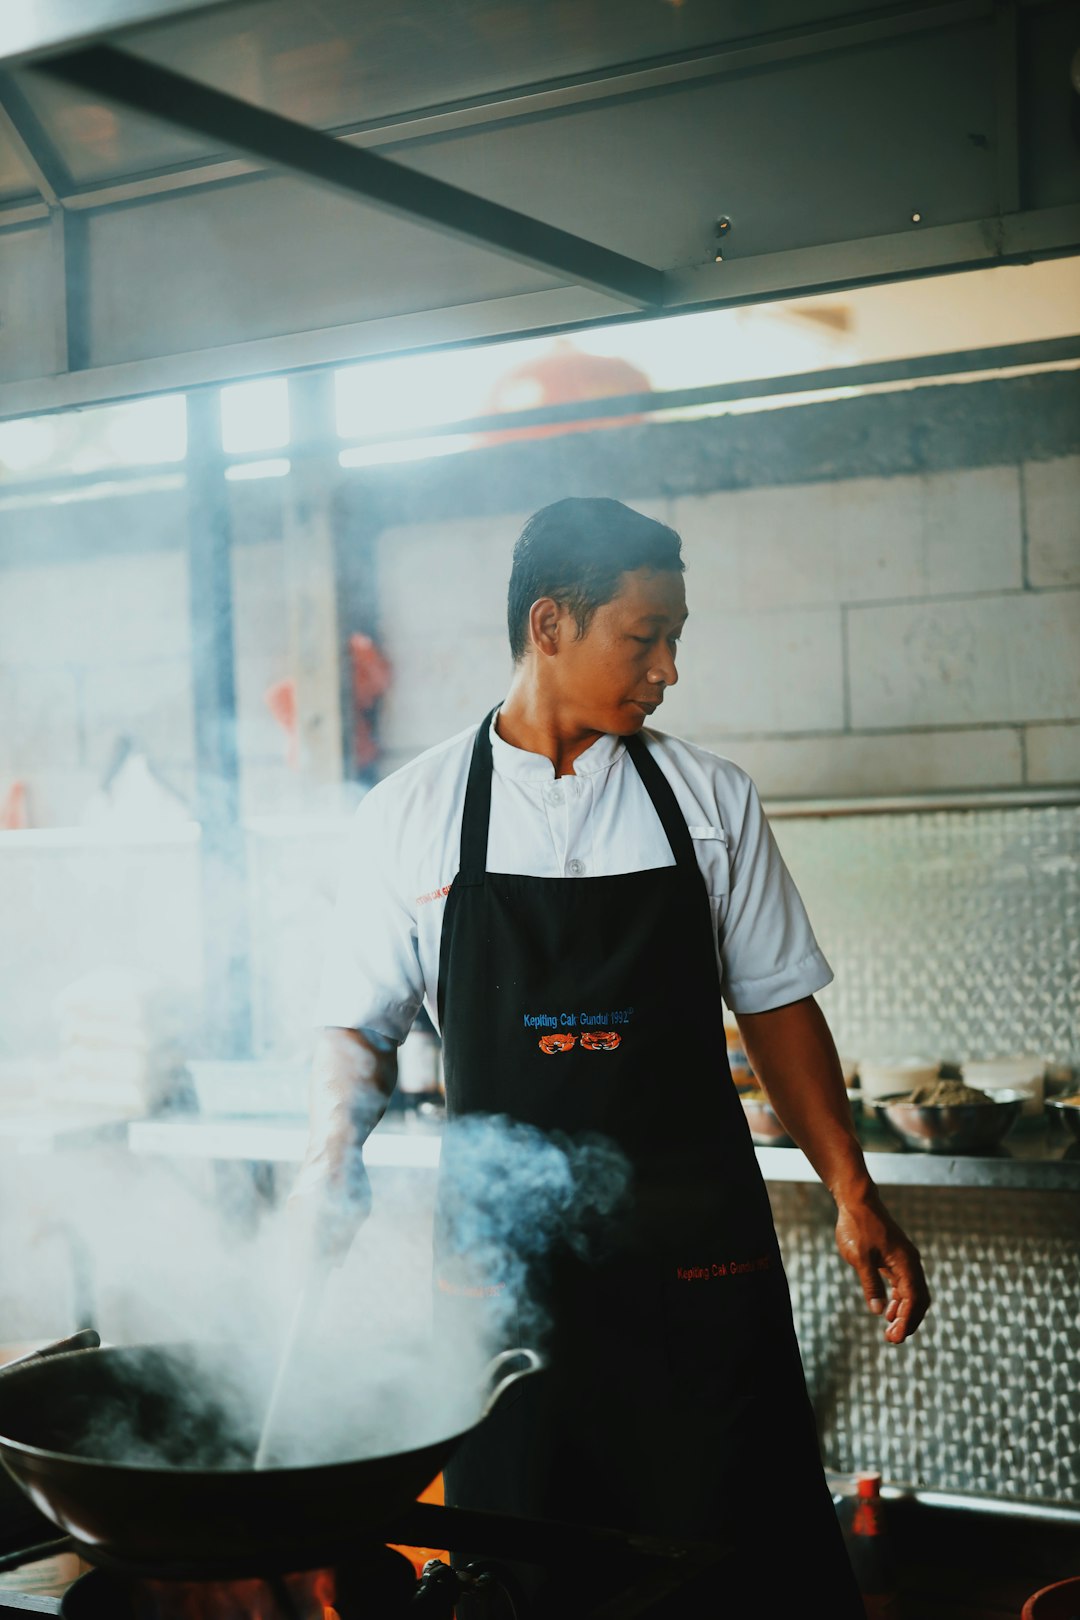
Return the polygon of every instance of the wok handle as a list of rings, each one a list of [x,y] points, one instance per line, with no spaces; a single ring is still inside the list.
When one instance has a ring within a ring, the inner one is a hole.
[[[505,1350],[494,1357],[485,1370],[483,1382],[495,1381],[482,1410],[481,1419],[486,1418],[506,1391],[519,1380],[542,1370],[545,1364],[544,1360],[536,1351],[529,1348],[519,1347]],[[526,1362],[524,1366],[500,1376],[501,1369],[511,1362],[522,1359]]]
[[[0,1373],[14,1367],[24,1365],[30,1362],[71,1351],[87,1348],[96,1348],[100,1346],[100,1336],[95,1329],[84,1329],[74,1334],[41,1347],[4,1363],[0,1369]]]

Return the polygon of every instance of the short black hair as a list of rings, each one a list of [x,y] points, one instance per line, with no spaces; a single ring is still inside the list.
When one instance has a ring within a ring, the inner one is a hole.
[[[566,606],[576,621],[579,637],[585,634],[597,608],[617,596],[622,573],[643,568],[684,572],[680,536],[671,528],[612,499],[567,497],[541,509],[527,520],[515,545],[508,594],[508,630],[514,662],[521,660],[528,644],[528,615],[533,602],[547,596]]]

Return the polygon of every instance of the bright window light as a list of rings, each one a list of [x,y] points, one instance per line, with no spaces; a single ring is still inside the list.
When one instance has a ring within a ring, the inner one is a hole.
[[[129,465],[159,464],[184,460],[187,447],[186,399],[181,393],[148,397],[109,407],[102,414],[106,443],[114,463]]]
[[[486,414],[493,384],[506,370],[547,347],[546,341],[527,340],[518,343],[494,345],[463,350],[401,356],[382,361],[365,362],[339,370],[335,376],[338,431],[342,438],[353,439],[394,432],[406,437],[434,425]]]
[[[225,476],[228,481],[250,481],[266,478],[286,476],[290,470],[290,461],[286,458],[270,458],[263,460],[239,463],[226,467]]]
[[[541,376],[561,360],[574,375],[567,398],[581,397],[581,356],[625,360],[642,372],[656,390],[683,388],[810,369],[842,360],[843,346],[834,333],[793,320],[789,313],[770,310],[724,310],[577,331],[563,338],[522,339],[462,349],[361,362],[335,373],[338,433],[346,440],[392,434],[418,438],[430,426],[486,415],[496,410],[534,408],[548,402]]]
[[[371,466],[422,460],[459,453],[473,448],[475,440],[469,435],[445,435],[441,437],[416,439],[349,448],[341,452],[338,459],[343,468]]]
[[[221,394],[222,445],[226,454],[238,454],[252,451],[276,449],[288,445],[290,437],[290,419],[287,380],[280,377],[268,377],[223,387]]]
[[[18,473],[31,471],[49,461],[56,448],[56,429],[52,420],[46,417],[21,419],[0,424],[0,468]]]

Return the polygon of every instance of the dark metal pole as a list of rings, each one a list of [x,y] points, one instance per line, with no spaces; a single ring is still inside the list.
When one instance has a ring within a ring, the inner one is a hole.
[[[188,557],[196,763],[196,814],[201,827],[201,872],[204,990],[203,1046],[208,1056],[227,1057],[249,1055],[251,1047],[251,987],[245,845],[240,820],[239,760],[237,746],[230,519],[221,446],[218,390],[203,389],[188,394]]]

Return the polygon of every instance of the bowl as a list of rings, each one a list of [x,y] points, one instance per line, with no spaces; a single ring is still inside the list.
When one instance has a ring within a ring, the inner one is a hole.
[[[752,1140],[757,1146],[790,1147],[796,1145],[785,1129],[768,1100],[761,1096],[742,1093],[741,1100]]]
[[[909,1148],[928,1153],[959,1155],[991,1152],[996,1149],[1021,1112],[1025,1093],[997,1090],[983,1103],[937,1104],[917,1104],[905,1101],[903,1094],[874,1100],[874,1113]]]
[[[1060,1120],[1069,1134],[1076,1140],[1080,1141],[1080,1090],[1071,1093],[1046,1099],[1045,1107],[1053,1111]]]

